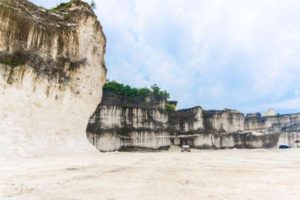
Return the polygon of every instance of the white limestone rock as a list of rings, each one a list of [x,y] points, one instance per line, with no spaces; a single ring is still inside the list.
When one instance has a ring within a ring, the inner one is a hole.
[[[0,146],[1,156],[42,156],[40,155],[86,152],[96,152],[94,148],[87,140],[85,130],[90,116],[96,108],[102,97],[102,87],[106,79],[106,70],[104,60],[105,47],[106,41],[101,26],[89,5],[79,0],[73,0],[64,7],[59,8],[53,13],[40,8],[25,0],[1,0],[0,5]]]

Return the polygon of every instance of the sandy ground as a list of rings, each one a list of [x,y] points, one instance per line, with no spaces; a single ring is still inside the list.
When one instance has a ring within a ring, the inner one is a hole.
[[[90,156],[82,155],[25,159],[0,159],[0,199],[35,200],[142,200],[163,200],[219,199],[253,199],[274,200],[279,199],[300,200],[300,148],[292,150],[240,150],[194,151],[190,153],[180,153],[177,149],[170,152],[152,153],[108,153]]]

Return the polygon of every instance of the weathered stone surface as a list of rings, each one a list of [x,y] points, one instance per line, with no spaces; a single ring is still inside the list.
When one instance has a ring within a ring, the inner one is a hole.
[[[106,78],[106,70],[104,62],[104,57],[106,40],[96,16],[89,5],[79,0],[74,0],[55,10],[48,11],[25,0],[0,0],[0,7],[0,130],[0,150],[2,155],[36,155],[69,153],[93,151],[93,147],[86,140],[85,129],[89,116],[93,113],[102,96],[101,88]]]
[[[296,113],[294,114],[290,114],[271,116],[266,116],[262,117],[261,115],[255,116],[250,116],[246,117],[245,122],[245,129],[248,130],[256,130],[260,131],[261,130],[265,130],[275,132],[273,131],[282,132],[300,132],[300,113]]]
[[[206,122],[207,129],[209,130],[211,129],[218,132],[229,133],[237,132],[245,130],[244,129],[244,114],[240,113],[239,111],[226,109],[224,110],[219,111],[217,110],[205,111],[204,118]]]
[[[87,134],[90,142],[96,146],[101,151],[130,150],[137,148],[139,149],[152,150],[157,150],[163,148],[168,148],[170,145],[170,134],[168,130],[168,116],[167,112],[161,109],[153,108],[154,109],[142,108],[136,108],[116,105],[114,106],[108,106],[101,103],[98,107],[95,113],[90,120],[87,129]]]
[[[243,148],[271,148],[276,147],[280,144],[288,144],[293,147],[297,147],[295,141],[300,140],[300,114],[283,115],[263,117],[259,114],[245,115],[235,110],[204,110],[199,106],[193,108],[175,111],[167,111],[162,108],[149,108],[149,105],[145,106],[141,105],[129,107],[123,104],[119,97],[110,93],[108,96],[104,95],[102,103],[98,106],[97,110],[91,118],[87,130],[88,137],[91,143],[95,145],[100,151],[131,150],[144,150],[148,151],[154,150],[167,149],[172,145],[178,145],[189,144],[191,148],[204,149]],[[117,101],[112,99],[116,97]],[[157,104],[163,105],[164,103]]]

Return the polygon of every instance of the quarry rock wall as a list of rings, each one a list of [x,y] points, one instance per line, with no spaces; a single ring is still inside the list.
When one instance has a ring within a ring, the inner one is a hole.
[[[273,116],[265,116],[263,117],[259,115],[258,116],[252,115],[248,117],[246,117],[245,122],[245,130],[253,131],[258,130],[262,130],[284,132],[299,132],[300,130],[300,113],[296,113],[294,114],[277,115]]]
[[[206,122],[207,127],[205,128],[208,130],[213,130],[219,132],[230,133],[242,131],[244,130],[244,114],[239,112],[240,111],[232,110],[227,109],[220,111],[211,110],[213,111],[205,111],[204,118]]]
[[[103,100],[90,120],[87,131],[88,137],[91,143],[95,145],[100,151],[139,151],[137,150],[152,151],[166,149],[173,145],[180,146],[184,144],[188,145],[192,148],[203,149],[245,148],[273,148],[277,147],[281,144],[287,144],[293,147],[297,146],[296,141],[300,138],[299,129],[299,125],[300,119],[298,114],[262,117],[261,115],[252,115],[246,116],[238,111],[229,109],[221,110],[204,110],[199,106],[188,109],[173,111],[168,111],[162,108],[155,108],[143,107],[142,105],[129,107],[123,105],[121,101],[117,101],[117,105],[113,105],[111,99],[115,95],[110,94],[109,96],[104,95]],[[107,101],[108,96],[111,100]]]
[[[138,149],[148,149],[157,150],[170,147],[170,134],[168,131],[168,116],[167,112],[161,109],[153,108],[154,109],[137,108],[121,106],[115,106],[99,105],[94,115],[90,119],[87,129],[87,134],[90,142],[94,145],[101,151],[131,150]]]
[[[90,6],[79,0],[74,0],[53,10],[48,10],[38,7],[26,0],[0,0],[0,7],[0,141],[1,156],[37,156],[47,154],[54,154],[88,152],[95,152],[94,148],[88,143],[85,132],[89,116],[93,113],[102,97],[102,87],[106,79],[106,71],[104,59],[106,41],[102,28]]]

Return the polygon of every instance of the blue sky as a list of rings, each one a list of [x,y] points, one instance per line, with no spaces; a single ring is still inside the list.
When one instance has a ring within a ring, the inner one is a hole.
[[[97,7],[96,12],[108,39],[106,59],[108,70],[108,79],[115,80],[137,87],[149,86],[155,83],[171,93],[172,99],[178,100],[180,108],[189,107],[199,105],[206,109],[214,109],[233,108],[245,112],[262,112],[271,107],[280,113],[295,112],[300,112],[300,1],[295,0],[158,0],[95,0]],[[33,0],[36,4],[46,7],[51,7],[63,1],[57,0],[51,1]]]

